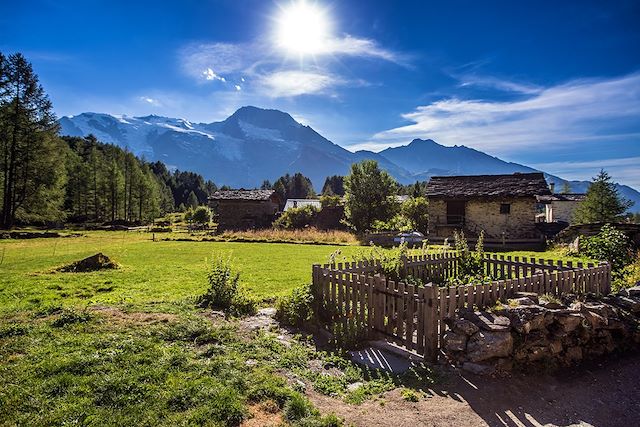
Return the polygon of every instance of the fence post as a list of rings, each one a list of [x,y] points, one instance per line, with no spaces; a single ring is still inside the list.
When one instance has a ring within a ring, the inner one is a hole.
[[[425,285],[423,292],[424,298],[424,308],[423,313],[425,317],[424,322],[424,327],[425,345],[424,356],[425,360],[436,361],[437,357],[438,343],[438,330],[437,311],[438,305],[436,287],[432,282]]]

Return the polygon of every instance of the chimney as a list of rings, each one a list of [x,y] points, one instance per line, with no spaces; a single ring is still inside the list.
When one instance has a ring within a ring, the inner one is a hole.
[[[555,187],[555,184],[556,183],[553,182],[549,183],[549,187],[550,191],[552,194],[556,192],[554,191]]]

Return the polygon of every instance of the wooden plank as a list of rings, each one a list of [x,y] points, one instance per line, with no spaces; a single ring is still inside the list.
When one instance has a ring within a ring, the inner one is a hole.
[[[398,285],[398,292],[401,297],[398,300],[397,308],[398,312],[397,311],[396,328],[396,333],[399,338],[402,338],[404,333],[404,329],[405,311],[404,306],[405,302],[404,299],[405,289],[405,285],[402,281]]]
[[[448,306],[447,317],[449,318],[453,318],[455,314],[456,302],[456,293],[457,289],[455,286],[451,286],[450,288],[449,286],[449,297]]]
[[[415,299],[414,295],[415,291],[415,285],[407,285],[407,294],[403,294],[402,300],[404,301],[407,308],[406,313],[406,331],[405,346],[410,350],[415,348],[413,340],[414,324],[414,309]]]
[[[417,288],[417,298],[416,302],[417,306],[417,314],[416,312],[417,320],[416,343],[416,350],[419,354],[424,355],[425,343],[425,311],[426,307],[425,300],[425,291],[424,287]]]

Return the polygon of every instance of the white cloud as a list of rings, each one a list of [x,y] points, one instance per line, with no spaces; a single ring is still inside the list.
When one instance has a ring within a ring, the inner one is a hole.
[[[461,80],[460,87],[465,87],[472,86],[492,88],[508,92],[512,92],[531,95],[538,94],[544,89],[539,86],[526,83],[522,83],[490,77],[481,77],[473,75],[466,75],[459,78]]]
[[[415,111],[402,115],[410,124],[378,133],[367,143],[360,146],[372,149],[405,143],[414,138],[431,138],[447,145],[462,144],[485,150],[493,150],[502,153],[519,151],[539,147],[546,150],[586,141],[605,140],[622,137],[638,138],[638,118],[640,114],[640,72],[621,77],[608,79],[575,80],[564,84],[541,89],[535,93],[519,100],[504,102],[485,100],[468,100],[453,98],[439,100],[427,105],[417,107]],[[622,134],[619,129],[628,129],[633,128],[630,133]]]
[[[324,94],[333,86],[344,83],[339,78],[318,72],[308,72],[293,70],[279,71],[265,76],[261,79],[262,89],[265,95],[273,97],[288,97],[313,94]]]
[[[241,91],[242,87],[241,89],[241,86],[236,84],[234,87],[235,87],[236,91]]]
[[[220,76],[214,72],[211,68],[208,68],[202,72],[202,74],[205,78],[207,80],[217,80],[222,82],[226,82],[226,80],[224,77]]]
[[[149,97],[147,96],[141,96],[137,98],[139,99],[138,100],[142,102],[150,105],[155,107],[159,107],[163,105],[158,99]]]
[[[332,38],[327,40],[317,54],[329,54],[337,56],[341,55],[350,56],[368,57],[381,59],[403,65],[406,60],[406,56],[382,47],[377,44],[374,40],[354,37],[350,35],[346,35],[341,38]]]
[[[551,162],[531,164],[531,166],[544,171],[561,176],[566,179],[573,180],[584,180],[596,176],[601,169],[607,170],[615,181],[620,182],[624,182],[640,190],[640,157],[628,157],[624,158],[601,159],[590,161],[579,161]]]

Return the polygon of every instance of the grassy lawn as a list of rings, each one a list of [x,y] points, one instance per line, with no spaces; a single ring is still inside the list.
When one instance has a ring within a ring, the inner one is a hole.
[[[134,232],[92,232],[83,237],[56,238],[24,240],[0,240],[0,255],[3,259],[0,269],[0,306],[2,311],[33,309],[43,305],[57,304],[66,305],[105,304],[128,305],[149,310],[158,305],[167,311],[168,305],[177,304],[202,293],[206,286],[206,276],[213,253],[220,253],[232,257],[244,283],[258,298],[269,299],[288,293],[292,288],[310,281],[312,264],[326,262],[330,254],[338,249],[346,256],[357,251],[357,247],[344,246],[217,242],[152,241],[150,233]],[[118,270],[79,274],[69,273],[51,273],[57,267],[97,253],[102,252],[120,264],[122,268]]]
[[[411,371],[407,376],[393,377],[367,371],[339,357],[317,351],[302,338],[283,343],[276,334],[245,331],[238,321],[213,320],[194,306],[194,298],[204,292],[212,253],[231,255],[245,285],[258,297],[269,301],[310,280],[312,263],[326,263],[330,254],[340,249],[339,261],[350,260],[352,255],[366,251],[363,247],[262,243],[175,241],[152,241],[150,234],[142,232],[89,232],[83,237],[0,241],[0,425],[236,425],[253,416],[299,426],[338,426],[336,418],[319,416],[300,390],[301,382],[321,393],[337,396],[354,405],[397,386],[409,387],[417,392],[435,378],[429,369]],[[89,273],[54,273],[55,268],[97,253],[102,252],[120,264],[122,269]],[[534,253],[518,252],[510,255],[565,259],[561,252]],[[340,371],[340,375],[328,376],[321,366]],[[361,381],[363,386],[351,391],[348,384]]]

